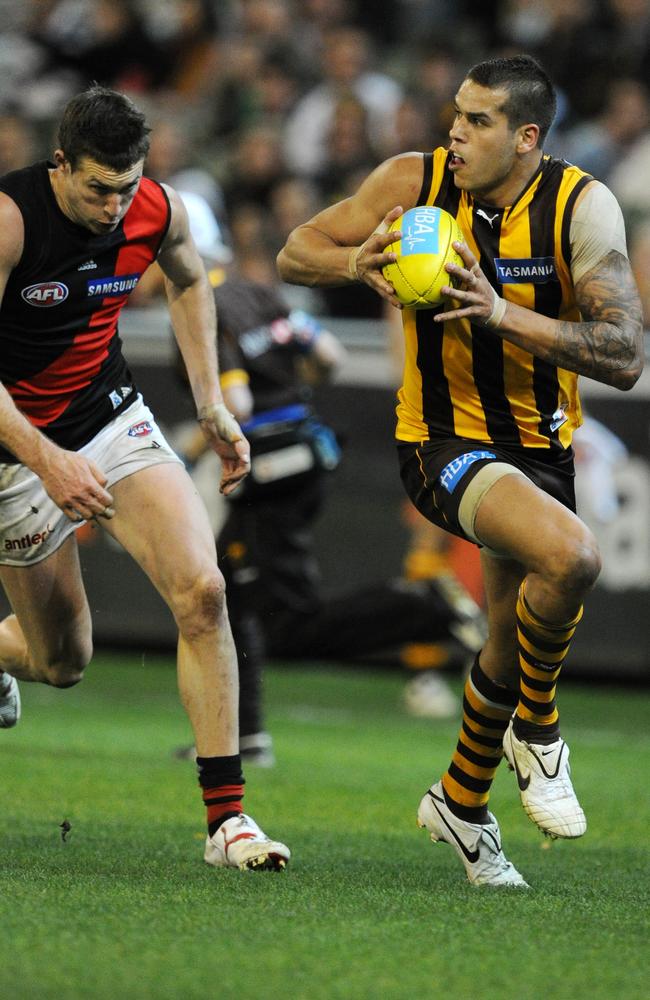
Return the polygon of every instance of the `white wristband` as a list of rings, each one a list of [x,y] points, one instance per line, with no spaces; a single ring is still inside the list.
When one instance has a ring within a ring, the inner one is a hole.
[[[353,280],[361,280],[358,274],[357,265],[358,257],[368,241],[367,239],[362,245],[352,248],[349,253],[348,260],[348,272]],[[383,220],[375,229],[371,235],[387,233],[389,228]]]
[[[484,326],[490,329],[498,329],[498,328],[503,320],[507,306],[506,300],[500,297],[494,289],[492,289],[494,298],[492,311],[489,317],[484,321]]]
[[[363,245],[356,247],[354,247],[350,250],[348,260],[348,271],[353,280],[359,280],[357,269],[357,259],[363,247]]]

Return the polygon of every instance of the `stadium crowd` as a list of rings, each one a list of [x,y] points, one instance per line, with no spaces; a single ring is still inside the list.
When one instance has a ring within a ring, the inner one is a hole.
[[[195,0],[28,0],[21,4],[0,0],[0,175],[51,153],[54,123],[65,100],[94,80],[131,94],[146,111],[154,129],[148,172],[207,198],[232,242],[244,274],[274,280],[274,257],[294,226],[354,190],[360,178],[387,156],[404,150],[429,150],[446,141],[455,90],[467,65],[489,56],[525,51],[539,57],[560,90],[561,110],[545,150],[570,159],[608,184],[624,209],[632,261],[643,299],[647,324],[650,320],[650,125],[650,5],[644,0],[414,0]],[[376,315],[382,302],[370,289],[325,289],[314,307],[332,315]]]

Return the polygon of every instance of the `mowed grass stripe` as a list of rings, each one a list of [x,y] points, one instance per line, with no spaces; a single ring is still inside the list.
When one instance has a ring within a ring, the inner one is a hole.
[[[203,818],[193,765],[173,759],[172,749],[190,740],[189,727],[178,701],[172,660],[165,657],[98,656],[80,687],[62,692],[24,684],[24,719],[15,731],[0,733],[0,757],[3,767],[1,923],[5,947],[0,994],[8,1000],[55,1000],[235,997],[362,1000],[366,998],[443,997],[447,1000],[647,997],[644,955],[648,938],[648,798],[644,791],[650,751],[644,740],[650,692],[563,685],[560,702],[577,787],[589,820],[588,836],[574,843],[545,841],[524,815],[512,775],[501,767],[491,804],[499,819],[506,851],[534,888],[531,893],[474,890],[466,883],[461,865],[449,846],[432,844],[414,825],[418,798],[448,761],[458,726],[409,719],[400,708],[401,676],[389,673],[288,667],[269,670],[266,691],[278,760],[275,770],[248,769],[247,806],[268,832],[289,842],[295,856],[283,875],[211,870],[202,863]],[[60,825],[66,818],[72,827],[63,843]]]

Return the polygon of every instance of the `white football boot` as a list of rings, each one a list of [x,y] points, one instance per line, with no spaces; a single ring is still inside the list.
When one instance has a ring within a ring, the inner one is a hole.
[[[441,781],[430,788],[421,801],[417,817],[418,826],[427,829],[433,842],[444,841],[452,846],[463,863],[470,883],[475,886],[485,885],[518,888],[530,888],[522,876],[503,854],[499,827],[495,817],[489,812],[489,824],[470,823],[455,816],[446,803]]]
[[[242,870],[252,869],[261,870],[283,870],[291,857],[290,851],[283,843],[270,840],[251,817],[243,813],[225,821],[212,836],[208,836],[206,840],[204,859],[208,864],[218,867],[233,867]]]
[[[526,813],[541,831],[553,838],[577,838],[585,833],[587,826],[585,815],[577,799],[570,778],[569,749],[565,741],[560,738],[548,745],[526,743],[515,736],[512,719],[504,735],[503,744],[505,756],[509,767],[515,772],[519,786],[521,800]]]
[[[15,678],[7,673],[0,671],[0,728],[11,728],[17,724],[21,716],[21,701],[19,687]]]

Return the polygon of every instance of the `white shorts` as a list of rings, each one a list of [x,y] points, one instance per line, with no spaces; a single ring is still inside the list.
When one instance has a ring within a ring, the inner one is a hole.
[[[60,547],[67,537],[85,522],[73,523],[46,493],[38,476],[24,465],[14,464],[0,464],[0,565],[23,566],[34,564],[48,557]],[[150,410],[139,395],[136,401],[106,426],[89,442],[79,449],[79,453],[93,460],[107,477],[107,490],[117,482],[139,470],[155,464],[174,462],[183,465],[157,426]]]

